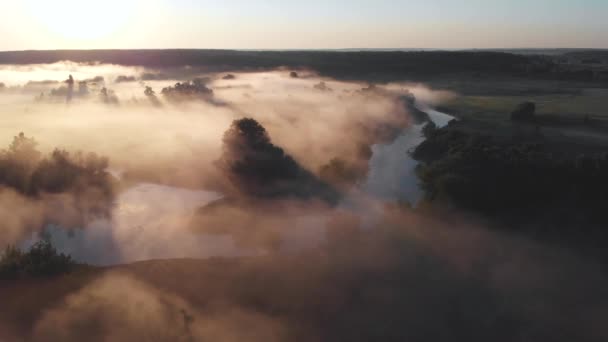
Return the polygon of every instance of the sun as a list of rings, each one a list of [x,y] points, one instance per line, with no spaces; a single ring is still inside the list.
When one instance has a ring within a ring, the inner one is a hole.
[[[110,35],[118,31],[127,24],[131,20],[139,2],[138,0],[111,0],[95,1],[73,0],[26,0],[28,9],[33,17],[43,26],[50,31],[64,38],[71,39],[88,40],[102,38]]]

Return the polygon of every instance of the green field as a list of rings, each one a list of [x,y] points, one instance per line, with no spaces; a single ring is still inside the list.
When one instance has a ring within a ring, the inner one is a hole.
[[[589,89],[577,94],[559,94],[523,96],[460,96],[446,103],[446,107],[454,110],[454,114],[461,117],[466,118],[486,120],[508,120],[511,112],[519,103],[526,101],[533,101],[537,106],[537,114],[541,116],[560,116],[574,120],[584,120],[585,116],[596,118],[608,118],[608,109],[606,105],[606,96],[608,96],[608,89]]]

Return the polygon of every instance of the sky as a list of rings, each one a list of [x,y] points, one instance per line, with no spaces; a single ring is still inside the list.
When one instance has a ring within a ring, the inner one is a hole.
[[[75,0],[0,0],[0,50],[58,49],[213,48],[246,49],[329,49],[352,48],[444,48],[449,49],[478,48],[608,48],[608,0],[310,0],[302,1],[280,0],[106,0],[97,1]]]

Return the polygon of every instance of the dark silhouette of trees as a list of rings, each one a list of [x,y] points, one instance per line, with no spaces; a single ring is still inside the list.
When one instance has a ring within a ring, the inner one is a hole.
[[[73,195],[77,201],[83,216],[108,217],[114,196],[112,178],[107,171],[109,163],[107,158],[98,156],[93,153],[86,154],[80,153],[71,154],[62,150],[55,150],[49,155],[43,158],[40,152],[36,149],[37,143],[33,138],[28,138],[21,132],[13,141],[6,150],[0,152],[0,184],[13,189],[25,196],[36,197],[43,193],[68,193]]]
[[[166,75],[161,73],[157,73],[145,72],[146,73],[142,73],[140,76],[141,81],[163,80],[169,79],[167,78],[170,77]]]
[[[4,185],[12,188],[22,193],[28,193],[29,189],[31,176],[39,162],[41,157],[41,153],[36,148],[38,144],[33,138],[27,138],[22,131],[21,133],[13,138],[12,142],[7,149],[0,152],[0,183]]]
[[[106,104],[111,104],[115,105],[120,103],[117,96],[113,90],[108,89],[104,86],[100,91],[100,97],[102,102]]]
[[[403,105],[406,109],[409,115],[413,118],[415,123],[419,124],[431,121],[427,113],[421,110],[416,107],[416,100],[415,95],[408,90],[406,90],[404,95],[400,95],[399,99]]]
[[[119,75],[115,80],[114,82],[117,83],[121,83],[134,82],[137,80],[135,76],[133,76]]]
[[[59,254],[49,241],[42,240],[34,244],[26,253],[13,246],[8,246],[0,256],[0,279],[12,279],[24,277],[49,277],[67,273],[71,271],[76,265],[71,256],[60,253]]]
[[[150,86],[146,86],[144,92],[145,96],[150,97],[156,97],[156,93],[155,92]]]
[[[72,98],[73,98],[74,84],[75,82],[71,74],[69,77],[65,82],[67,85],[67,90],[66,101],[67,103],[71,102]]]
[[[162,105],[160,101],[156,95],[156,93],[150,86],[146,86],[144,92],[144,94],[153,105],[158,107]]]
[[[212,99],[213,95],[213,90],[207,87],[202,79],[196,79],[191,81],[185,82],[179,82],[171,87],[167,87],[162,89],[161,94],[168,100],[172,102],[178,102],[196,100],[208,100]]]
[[[428,200],[438,203],[446,203],[506,222],[514,223],[542,221],[542,225],[558,231],[560,226],[567,224],[586,226],[589,230],[596,226],[608,226],[608,184],[605,180],[608,169],[608,153],[570,155],[560,154],[546,150],[542,142],[521,142],[503,141],[492,137],[457,129],[457,125],[436,130],[412,153],[414,158],[424,162],[417,170]],[[605,235],[608,242],[608,231]]]
[[[218,164],[221,170],[226,174],[236,191],[246,196],[261,197],[286,197],[309,198],[316,197],[332,202],[336,201],[338,194],[329,186],[304,169],[290,156],[281,148],[272,143],[265,128],[255,120],[250,117],[234,121],[229,130],[225,132],[223,139],[223,152]]]

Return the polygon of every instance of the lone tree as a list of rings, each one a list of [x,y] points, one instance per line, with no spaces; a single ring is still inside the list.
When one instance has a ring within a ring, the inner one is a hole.
[[[155,97],[156,95],[155,91],[149,86],[146,86],[144,92],[145,96],[150,97]]]
[[[243,118],[233,122],[229,130],[225,132],[223,139],[223,152],[218,164],[220,168],[228,177],[233,186],[243,195],[255,197],[295,197],[304,198],[317,197],[333,203],[337,198],[337,193],[325,183],[320,181],[308,171],[303,168],[289,155],[281,148],[273,144],[265,128],[253,118]]]
[[[75,83],[74,79],[72,75],[69,75],[69,77],[65,82],[67,85],[67,90],[66,101],[67,103],[71,102],[71,101],[73,97],[74,83]]]
[[[161,103],[159,99],[157,98],[156,93],[150,86],[146,86],[144,92],[144,94],[153,105],[158,107],[161,106]]]

